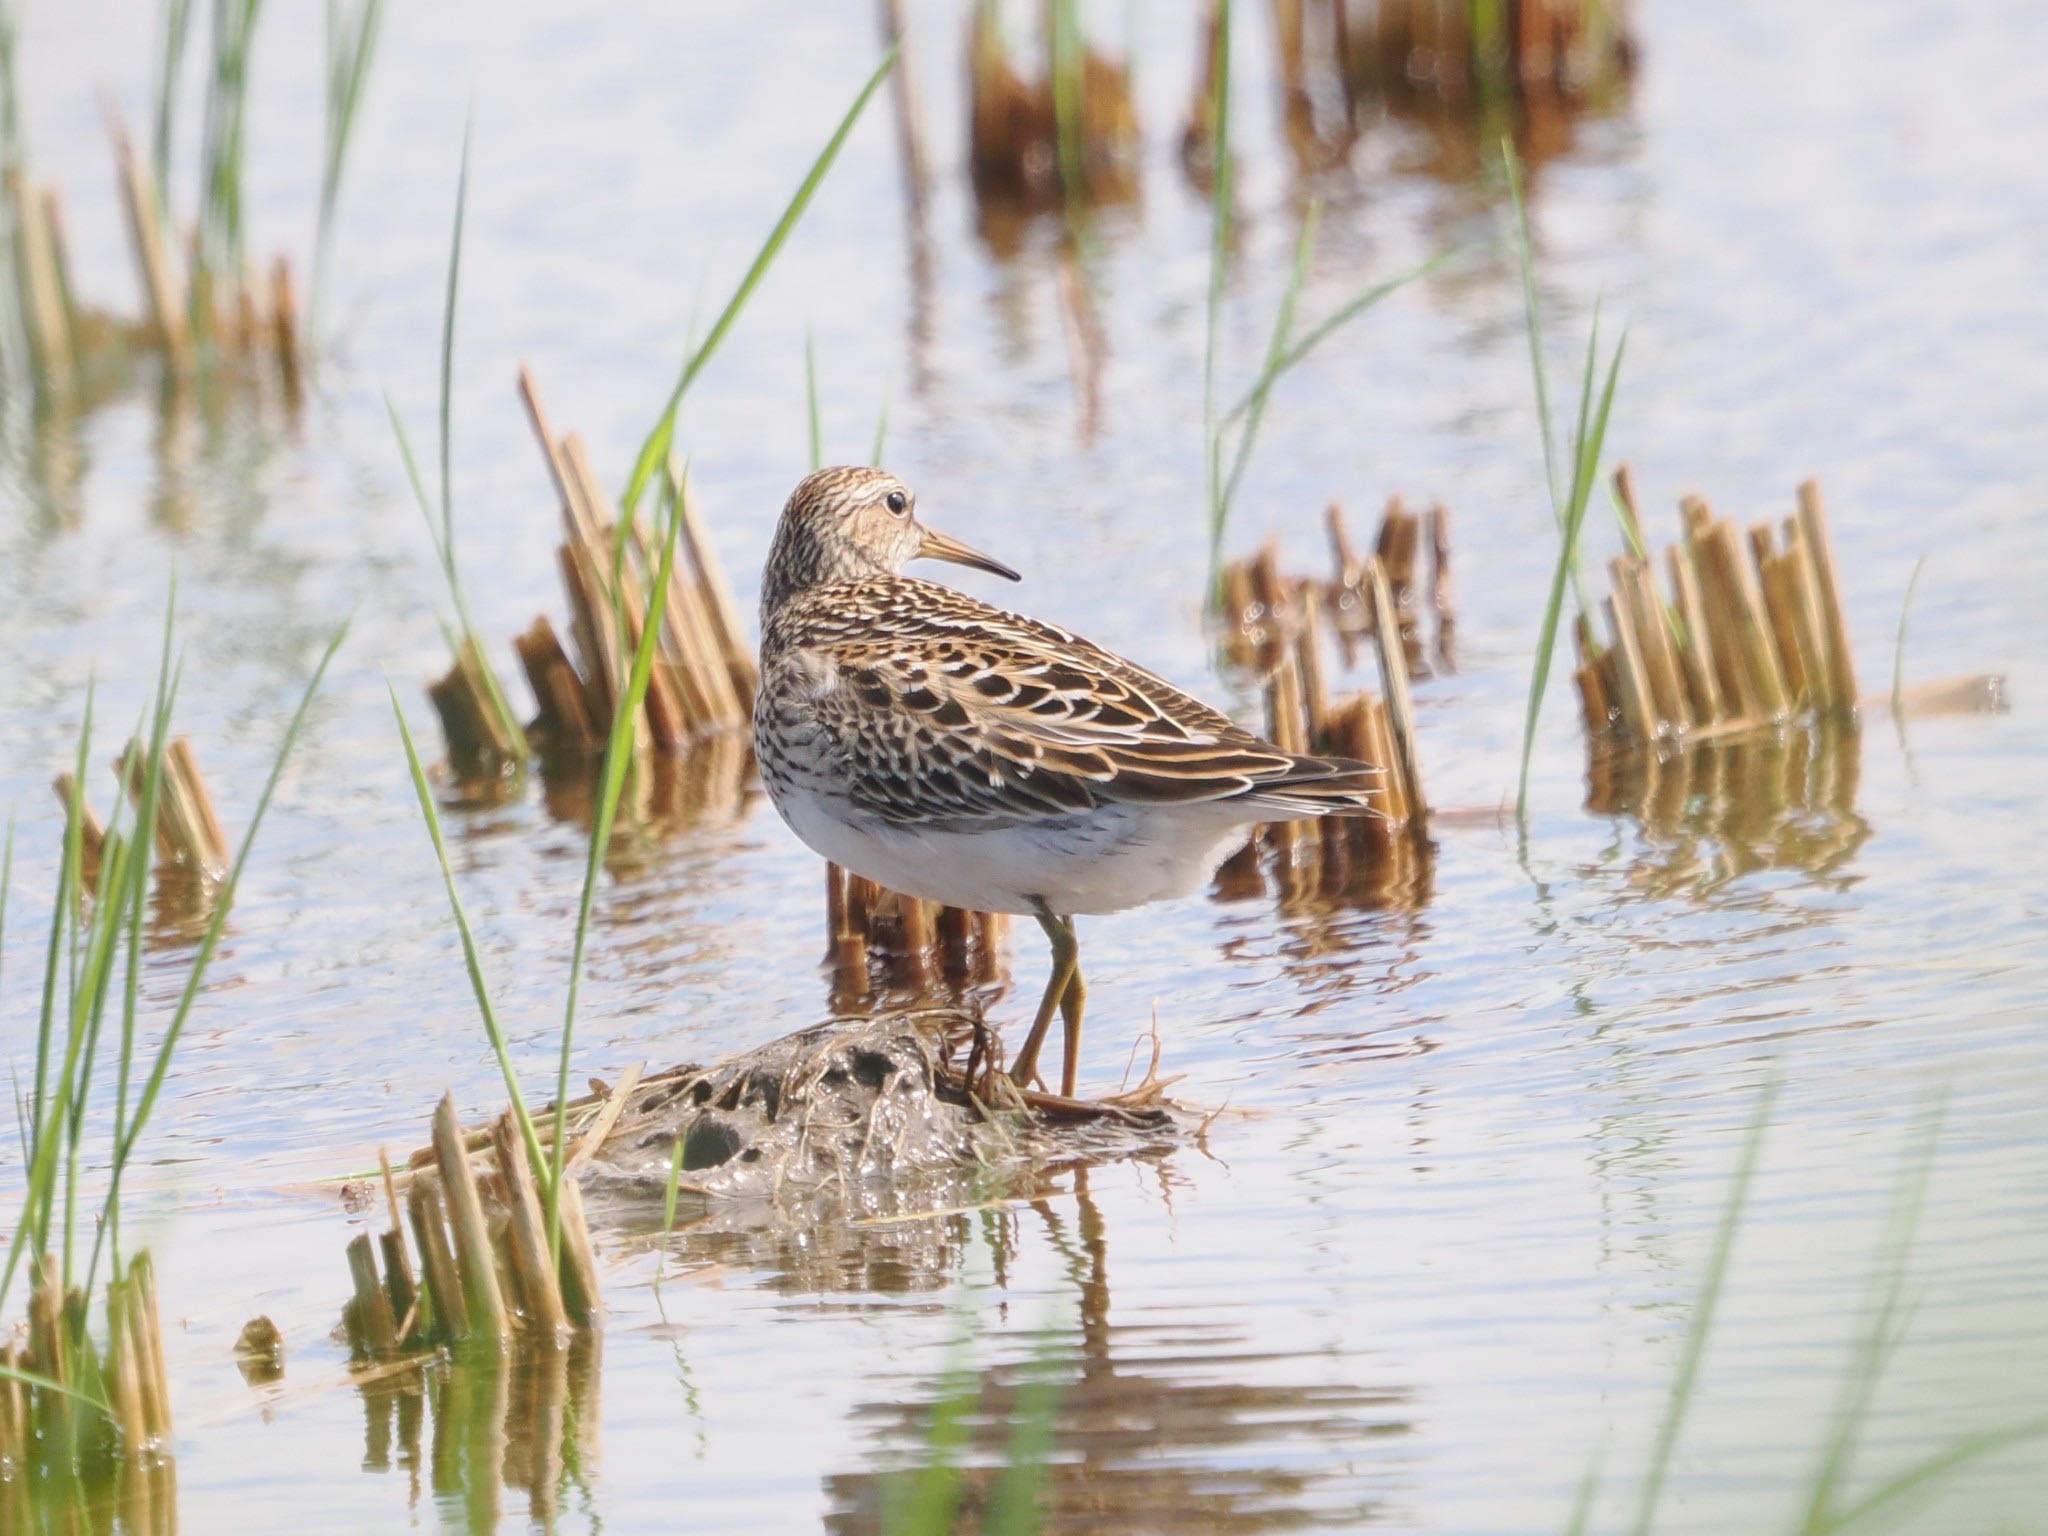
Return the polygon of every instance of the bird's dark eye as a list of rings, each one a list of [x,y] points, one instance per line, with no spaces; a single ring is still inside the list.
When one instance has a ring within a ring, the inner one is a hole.
[[[884,504],[891,513],[898,515],[906,513],[909,504],[907,495],[901,490],[892,490],[884,497]]]

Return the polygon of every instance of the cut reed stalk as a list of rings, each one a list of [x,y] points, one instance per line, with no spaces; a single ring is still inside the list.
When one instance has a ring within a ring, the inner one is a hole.
[[[1831,699],[1836,713],[1850,714],[1859,694],[1832,536],[1817,480],[1807,479],[1797,489],[1798,518],[1805,548],[1815,573],[1825,621]]]
[[[471,1334],[501,1339],[509,1333],[509,1315],[479,1191],[464,1148],[461,1128],[451,1095],[444,1094],[433,1114],[432,1141],[453,1232],[453,1253]]]
[[[1427,816],[1427,804],[1422,790],[1411,689],[1405,657],[1406,651],[1400,634],[1391,587],[1381,560],[1376,556],[1367,562],[1367,577],[1373,594],[1379,667],[1396,757],[1387,765],[1400,773],[1406,817],[1417,819]]]
[[[123,209],[155,335],[176,373],[188,373],[193,363],[193,349],[188,317],[161,222],[162,195],[124,128],[117,122],[110,120],[122,193]]]

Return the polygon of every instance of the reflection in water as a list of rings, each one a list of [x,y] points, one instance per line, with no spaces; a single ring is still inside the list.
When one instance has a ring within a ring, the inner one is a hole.
[[[1183,1529],[1217,1534],[1267,1532],[1322,1522],[1357,1524],[1373,1519],[1375,1507],[1336,1490],[1373,1441],[1410,1433],[1407,1387],[1358,1388],[1287,1379],[1289,1358],[1246,1349],[1244,1335],[1224,1321],[1112,1324],[1107,1229],[1083,1166],[1070,1173],[1076,1213],[1068,1218],[1049,1191],[1027,1206],[1066,1273],[1078,1303],[1078,1321],[1044,1343],[1035,1362],[999,1363],[980,1372],[965,1387],[966,1466],[961,1471],[961,1528],[971,1529],[996,1494],[1024,1394],[1049,1373],[1058,1390],[1049,1457],[1037,1483],[1038,1530],[1048,1532]],[[926,1379],[854,1410],[875,1448],[861,1459],[880,1467],[828,1475],[829,1530],[846,1535],[887,1532],[908,1469],[925,1465],[934,1406],[961,1385]]]
[[[1628,817],[1640,824],[1642,839],[1629,864],[1629,885],[1639,894],[1710,901],[1726,884],[1762,870],[1797,870],[1822,883],[1840,883],[1872,829],[1854,806],[1860,779],[1861,732],[1853,725],[1819,724],[1692,746],[1666,756],[1629,750],[1596,754],[1589,769],[1587,808],[1597,814]]]
[[[731,826],[742,820],[759,790],[748,732],[730,732],[702,737],[683,753],[645,752],[637,758],[622,796],[608,866],[615,875],[631,872],[660,844],[683,832]],[[552,753],[540,759],[544,807],[552,819],[588,829],[593,821],[603,773],[602,757]],[[517,783],[495,775],[484,784]]]
[[[0,1467],[0,1530],[11,1536],[176,1536],[178,1529],[178,1493],[175,1464],[168,1458],[151,1453],[123,1459],[112,1484],[73,1478],[39,1482],[19,1469]]]
[[[430,1494],[445,1526],[478,1534],[499,1529],[507,1491],[524,1495],[527,1519],[548,1531],[573,1491],[588,1497],[598,1461],[601,1337],[579,1332],[567,1346],[522,1343],[503,1353],[495,1345],[458,1351],[455,1355],[358,1383],[364,1417],[363,1470],[406,1475],[409,1508],[418,1513],[423,1494]]]

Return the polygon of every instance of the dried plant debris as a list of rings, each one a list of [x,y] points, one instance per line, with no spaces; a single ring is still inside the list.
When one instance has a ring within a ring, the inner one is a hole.
[[[1223,646],[1228,659],[1264,678],[1266,736],[1288,751],[1348,756],[1378,767],[1383,775],[1375,815],[1266,825],[1217,872],[1216,892],[1226,900],[1258,895],[1271,879],[1284,895],[1314,895],[1374,907],[1418,905],[1430,888],[1429,801],[1424,793],[1411,684],[1414,676],[1449,670],[1456,625],[1450,600],[1448,514],[1440,507],[1413,515],[1397,496],[1389,502],[1372,555],[1360,558],[1338,506],[1327,512],[1334,568],[1329,581],[1284,575],[1274,545],[1223,567]],[[1343,667],[1357,666],[1364,651],[1374,658],[1381,688],[1333,697],[1322,650],[1325,634],[1335,639]],[[1426,550],[1432,567],[1426,578],[1420,564]]]
[[[711,1065],[686,1065],[644,1075],[636,1069],[570,1103],[571,1165],[591,1199],[661,1197],[681,1146],[680,1190],[697,1202],[833,1200],[923,1175],[1023,1168],[1079,1156],[1112,1157],[1177,1143],[1199,1120],[1164,1097],[1172,1080],[1159,1076],[1157,1053],[1142,1082],[1102,1099],[1074,1099],[1015,1088],[1002,1073],[999,1041],[977,1015],[963,1008],[929,1007],[854,1019],[831,1019]],[[440,1145],[415,1153],[396,1174],[394,1199],[426,1176],[439,1181],[449,1155]],[[491,1141],[493,1131],[471,1127],[461,1138],[474,1157]],[[551,1109],[534,1117],[544,1143],[550,1135]]]
[[[1862,709],[1938,704],[1997,708],[2003,680],[1988,677],[1955,679],[1892,695],[1860,696],[1832,532],[1817,481],[1800,484],[1793,514],[1742,528],[1693,494],[1681,501],[1683,538],[1663,551],[1664,587],[1645,544],[1632,476],[1625,464],[1614,475],[1615,498],[1631,550],[1609,562],[1610,593],[1599,604],[1605,638],[1583,612],[1574,628],[1579,664],[1575,674],[1589,745],[1646,747],[1695,743],[1800,723],[1854,720]]]

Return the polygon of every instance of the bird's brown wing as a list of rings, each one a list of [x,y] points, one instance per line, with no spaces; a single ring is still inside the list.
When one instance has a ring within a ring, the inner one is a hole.
[[[848,794],[867,811],[893,822],[937,823],[1040,819],[1111,804],[1170,804],[1243,799],[1251,820],[1370,809],[1375,771],[1351,760],[1297,756],[1274,746],[1142,668],[1060,628],[997,609],[937,584],[896,579],[865,593],[856,622],[809,624],[799,642],[829,685],[814,700],[815,716],[836,740],[849,773]],[[854,594],[842,594],[829,611],[848,612]]]

